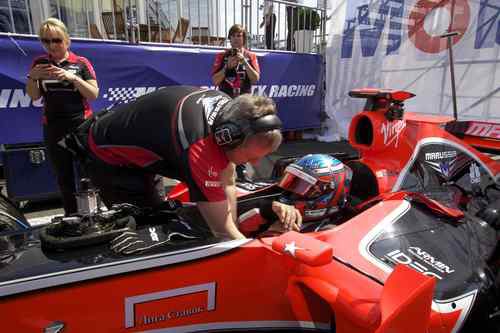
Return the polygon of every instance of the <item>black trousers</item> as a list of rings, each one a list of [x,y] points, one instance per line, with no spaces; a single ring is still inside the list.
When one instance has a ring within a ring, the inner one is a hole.
[[[67,134],[78,126],[84,119],[75,119],[77,120],[72,120],[57,122],[50,122],[50,124],[43,127],[44,143],[47,150],[48,156],[56,176],[59,188],[61,193],[63,206],[66,216],[77,212],[77,204],[75,195],[76,189],[75,183],[74,158],[72,153],[58,145],[58,142]]]
[[[83,163],[83,168],[86,174],[91,180],[92,184],[99,190],[99,195],[105,205],[109,208],[114,204],[127,203],[142,207],[158,207],[163,201],[165,195],[161,176],[149,173],[142,169],[113,166],[105,163],[92,157],[88,157]]]
[[[268,49],[275,49],[274,44],[275,29],[276,23],[276,15],[274,14],[273,13],[270,19],[270,22],[265,25],[265,29],[266,47]]]

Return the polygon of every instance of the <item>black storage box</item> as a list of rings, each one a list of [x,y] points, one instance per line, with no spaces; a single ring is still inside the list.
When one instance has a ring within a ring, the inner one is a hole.
[[[5,181],[6,179],[7,194],[10,199],[14,201],[36,201],[55,198],[60,196],[59,190],[54,172],[48,158],[45,146],[40,143],[29,143],[25,144],[2,144],[1,151],[3,158]]]

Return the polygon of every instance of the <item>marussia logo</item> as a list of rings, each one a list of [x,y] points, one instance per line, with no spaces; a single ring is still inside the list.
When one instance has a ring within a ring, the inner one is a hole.
[[[440,152],[436,152],[426,153],[425,158],[426,163],[433,169],[441,174],[446,178],[450,177],[455,167],[457,161],[457,157],[458,153],[455,151],[444,151]]]
[[[400,133],[402,133],[406,126],[406,122],[403,120],[399,120],[395,121],[387,121],[383,123],[380,131],[383,135],[384,139],[384,145],[388,146],[389,145],[394,144],[395,148],[399,147],[398,146]]]

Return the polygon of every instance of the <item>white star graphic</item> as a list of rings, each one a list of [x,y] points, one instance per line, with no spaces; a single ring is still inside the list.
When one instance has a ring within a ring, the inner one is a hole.
[[[296,241],[293,241],[290,243],[285,244],[285,247],[284,252],[289,252],[291,256],[295,257],[295,254],[296,250],[305,250],[304,248],[296,247],[295,242]]]

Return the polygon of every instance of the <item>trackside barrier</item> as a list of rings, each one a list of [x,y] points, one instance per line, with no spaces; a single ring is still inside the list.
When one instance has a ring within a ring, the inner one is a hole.
[[[184,46],[146,45],[132,45],[122,42],[78,40],[74,39],[71,46],[72,51],[89,59],[94,66],[100,88],[99,98],[91,104],[95,112],[115,103],[126,103],[142,95],[166,86],[179,85],[211,86],[211,69],[215,55],[220,49]],[[285,52],[256,52],[261,69],[261,79],[253,88],[253,94],[270,96],[275,101],[286,130],[316,128],[320,127],[321,93],[323,79],[322,56],[315,54],[296,54]],[[37,38],[14,36],[0,34],[0,53],[2,57],[0,64],[0,144],[13,144],[42,141],[41,125],[42,105],[41,101],[32,101],[25,91],[26,75],[34,57],[44,52]]]

